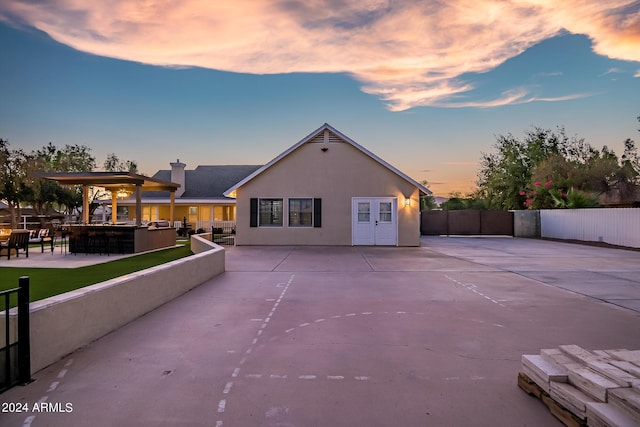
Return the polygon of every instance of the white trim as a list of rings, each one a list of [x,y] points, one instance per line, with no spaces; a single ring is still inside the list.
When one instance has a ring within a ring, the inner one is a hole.
[[[282,153],[224,192],[225,196],[230,197],[233,192],[247,183],[302,145],[306,143],[325,130],[329,130],[360,151],[413,185],[426,194],[432,194],[431,191],[388,163],[383,160],[331,126],[326,123],[319,128],[311,133]]]

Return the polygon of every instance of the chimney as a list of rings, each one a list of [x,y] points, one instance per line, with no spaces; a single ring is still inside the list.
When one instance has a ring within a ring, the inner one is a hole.
[[[175,162],[170,163],[171,167],[171,182],[175,183],[180,184],[180,188],[176,189],[175,196],[180,197],[184,194],[185,190],[185,168],[186,164],[183,163],[182,164],[179,159]]]

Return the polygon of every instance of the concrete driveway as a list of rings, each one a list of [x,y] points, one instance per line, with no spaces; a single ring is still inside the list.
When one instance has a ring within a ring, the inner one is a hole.
[[[32,409],[37,401],[49,402],[51,408],[71,408],[72,412],[0,413],[1,426],[111,426],[115,425],[176,426],[561,426],[542,404],[516,387],[521,355],[565,344],[577,344],[589,349],[640,348],[640,253],[536,240],[493,238],[433,238],[423,238],[421,248],[290,247],[229,247],[226,273],[34,375],[35,383],[0,394],[1,401],[25,403]]]

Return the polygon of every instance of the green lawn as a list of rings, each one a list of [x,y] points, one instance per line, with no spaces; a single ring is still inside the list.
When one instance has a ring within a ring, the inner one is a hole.
[[[97,283],[191,255],[193,255],[188,244],[184,246],[130,257],[99,264],[72,269],[66,268],[26,268],[0,267],[0,291],[17,287],[19,276],[30,276],[30,300],[35,301]],[[0,310],[4,309],[4,302],[0,302]],[[16,304],[12,297],[12,306]]]

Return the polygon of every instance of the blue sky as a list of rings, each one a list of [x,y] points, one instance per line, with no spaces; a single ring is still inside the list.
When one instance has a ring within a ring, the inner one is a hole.
[[[277,3],[264,1],[232,3],[223,10],[197,10],[197,2],[183,1],[179,10],[138,9],[138,3],[121,0],[75,13],[70,2],[42,1],[38,9],[30,9],[31,2],[11,1],[0,6],[0,41],[2,60],[0,67],[0,138],[8,139],[12,147],[32,150],[51,143],[88,145],[101,165],[109,152],[138,163],[141,173],[152,174],[178,158],[192,168],[200,164],[264,164],[326,121],[416,180],[428,180],[435,194],[446,195],[453,191],[468,192],[473,188],[481,153],[490,151],[496,135],[511,133],[519,137],[532,126],[547,128],[565,127],[568,135],[577,135],[598,148],[606,144],[620,154],[626,137],[640,142],[636,117],[640,115],[640,2],[618,1],[607,10],[595,2],[581,2],[584,13],[571,13],[571,1],[564,14],[552,7],[527,10],[519,1],[506,11],[495,2],[471,2],[484,12],[483,23],[470,22],[465,3],[445,7],[435,1],[428,13],[418,14],[414,2],[359,1],[363,6],[331,0]],[[200,18],[209,14],[228,17],[224,24]],[[325,17],[316,11],[330,3],[335,10]],[[275,35],[265,21],[282,23]],[[495,25],[510,17],[512,25]],[[448,18],[446,26],[436,15]]]

